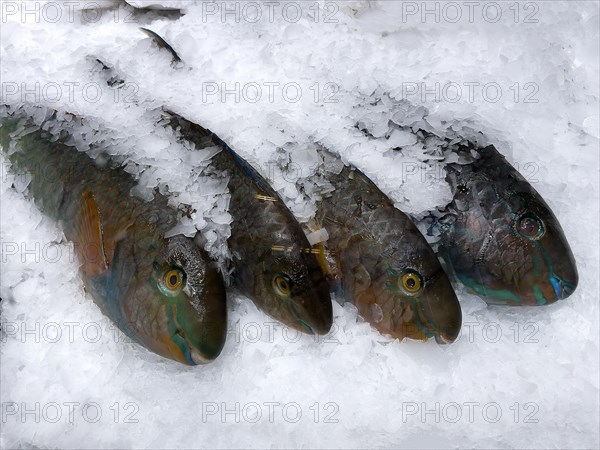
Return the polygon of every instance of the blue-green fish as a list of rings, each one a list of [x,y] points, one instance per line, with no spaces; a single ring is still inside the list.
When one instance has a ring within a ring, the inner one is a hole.
[[[189,238],[180,235],[166,238],[165,234],[177,224],[177,211],[168,205],[167,198],[156,192],[152,201],[145,201],[130,194],[137,182],[121,168],[100,167],[86,154],[66,144],[69,134],[54,135],[45,130],[57,126],[56,120],[50,119],[38,126],[20,111],[10,115],[5,108],[0,117],[0,144],[9,157],[15,170],[31,173],[29,193],[43,213],[61,222],[66,237],[74,243],[86,288],[104,313],[113,320],[124,333],[153,352],[188,365],[202,364],[214,360],[222,350],[226,334],[226,297],[223,279],[208,255]]]
[[[451,185],[453,200],[444,211],[448,214],[440,222],[441,239],[440,246],[441,253],[459,281],[490,304],[515,305],[544,305],[566,298],[574,292],[578,283],[578,274],[575,259],[558,220],[541,196],[521,174],[492,146],[481,148],[468,144],[458,152],[476,152],[478,159],[467,165],[448,164],[446,180]]]

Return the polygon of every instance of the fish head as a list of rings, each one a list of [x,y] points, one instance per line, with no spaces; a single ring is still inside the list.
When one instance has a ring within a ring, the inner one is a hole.
[[[131,330],[140,341],[153,351],[165,357],[190,365],[204,364],[214,360],[220,353],[225,343],[226,329],[226,295],[223,279],[205,252],[195,245],[192,239],[181,236],[177,236],[161,240],[159,245],[141,242],[142,248],[136,250],[137,255],[151,255],[151,264],[146,271],[140,270],[143,264],[137,263],[138,271],[146,276],[139,278],[129,291],[131,295],[123,308]]]
[[[572,252],[558,220],[550,208],[536,191],[528,185],[521,191],[514,192],[498,200],[490,208],[486,203],[465,215],[460,227],[465,236],[473,236],[465,246],[471,247],[470,253],[457,258],[455,271],[460,280],[490,304],[515,305],[546,305],[566,298],[573,293],[578,284],[578,272]]]
[[[353,281],[350,294],[361,315],[381,332],[400,339],[407,338],[419,340],[435,338],[438,343],[451,343],[457,339],[462,325],[462,312],[457,298],[452,286],[437,257],[420,233],[411,226],[413,234],[409,238],[405,235],[394,243],[391,250],[383,250],[377,245],[374,252],[369,249],[369,242],[363,242],[357,248],[355,257],[347,253],[345,256],[347,263],[360,256],[361,264],[357,266],[359,270],[346,278]],[[362,269],[363,275],[358,274]]]
[[[274,245],[264,251],[260,261],[259,267],[252,269],[255,274],[255,297],[260,299],[261,306],[265,312],[286,325],[308,334],[327,334],[332,326],[333,317],[331,299],[328,284],[315,255],[311,250],[307,241],[305,246],[299,245],[305,240],[299,239],[289,241],[289,245]],[[287,241],[278,240],[279,243]]]
[[[511,201],[512,208],[507,220],[500,229],[499,235],[505,237],[498,243],[499,250],[508,256],[508,261],[502,261],[509,267],[514,267],[507,272],[511,278],[504,277],[506,284],[513,283],[513,291],[525,304],[542,305],[565,299],[574,292],[578,283],[578,274],[575,260],[560,223],[550,208],[536,191],[528,193],[517,193]],[[518,247],[522,250],[519,252],[513,251],[511,259],[509,251]]]

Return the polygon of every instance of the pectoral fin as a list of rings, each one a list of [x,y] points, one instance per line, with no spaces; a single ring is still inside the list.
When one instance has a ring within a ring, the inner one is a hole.
[[[82,269],[85,274],[89,276],[99,275],[104,273],[108,270],[109,262],[106,256],[105,246],[100,212],[93,194],[89,191],[85,191],[82,195],[80,203],[80,208],[76,221],[76,228],[77,252],[82,264]]]

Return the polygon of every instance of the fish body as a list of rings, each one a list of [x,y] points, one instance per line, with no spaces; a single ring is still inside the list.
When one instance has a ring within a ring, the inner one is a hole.
[[[204,363],[216,358],[224,345],[226,332],[226,299],[223,279],[205,252],[196,246],[192,239],[180,235],[166,238],[164,234],[177,224],[177,211],[167,204],[167,198],[157,193],[147,202],[130,194],[137,182],[120,168],[100,167],[89,156],[66,144],[69,135],[54,135],[44,129],[54,126],[51,119],[39,127],[27,118],[4,114],[0,119],[0,142],[16,170],[30,173],[29,193],[41,211],[62,223],[65,237],[73,242],[80,261],[85,286],[103,312],[128,336],[155,353],[188,365]]]
[[[448,164],[446,180],[452,189],[453,199],[446,209],[449,215],[441,221],[440,252],[456,276],[458,280],[490,304],[513,305],[545,305],[568,297],[575,289],[578,283],[578,275],[574,257],[558,220],[541,196],[531,185],[493,146],[477,149],[468,144],[459,151],[468,152],[474,151],[479,155],[476,160],[467,165]]]
[[[407,338],[424,340],[434,336],[438,342],[453,342],[457,337],[461,327],[462,315],[460,306],[450,282],[434,252],[408,216],[396,208],[390,199],[368,178],[358,170],[345,165],[341,170],[326,174],[327,180],[333,187],[333,191],[325,195],[317,204],[316,222],[326,229],[328,235],[327,248],[330,253],[330,262],[332,278],[337,281],[343,297],[350,300],[357,308],[359,315],[381,332],[401,339]]]
[[[172,126],[180,132],[182,138],[194,144],[196,148],[217,147],[220,151],[211,159],[211,165],[220,175],[228,177],[228,186],[231,196],[229,211],[232,217],[231,234],[228,243],[232,256],[233,276],[236,286],[262,310],[270,316],[291,327],[310,334],[326,334],[332,326],[332,307],[328,284],[317,259],[301,227],[293,215],[267,181],[249,164],[216,135],[174,113],[168,113]]]

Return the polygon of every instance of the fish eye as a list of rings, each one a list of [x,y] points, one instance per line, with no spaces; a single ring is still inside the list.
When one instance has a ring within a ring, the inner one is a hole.
[[[535,216],[530,214],[525,214],[518,218],[515,225],[516,230],[519,235],[528,239],[533,240],[538,240],[544,235],[545,231],[544,226],[542,220]]]
[[[272,285],[274,289],[277,294],[283,297],[289,297],[291,293],[291,280],[287,275],[283,274],[278,274],[273,278]]]
[[[410,295],[414,295],[418,293],[422,288],[423,283],[421,275],[417,272],[411,269],[407,269],[402,275],[400,279],[400,287],[406,294]]]
[[[166,295],[170,296],[174,296],[178,294],[183,288],[185,284],[186,279],[185,272],[181,268],[175,267],[171,267],[169,270],[165,271],[163,275],[160,280],[159,285],[161,289]]]

